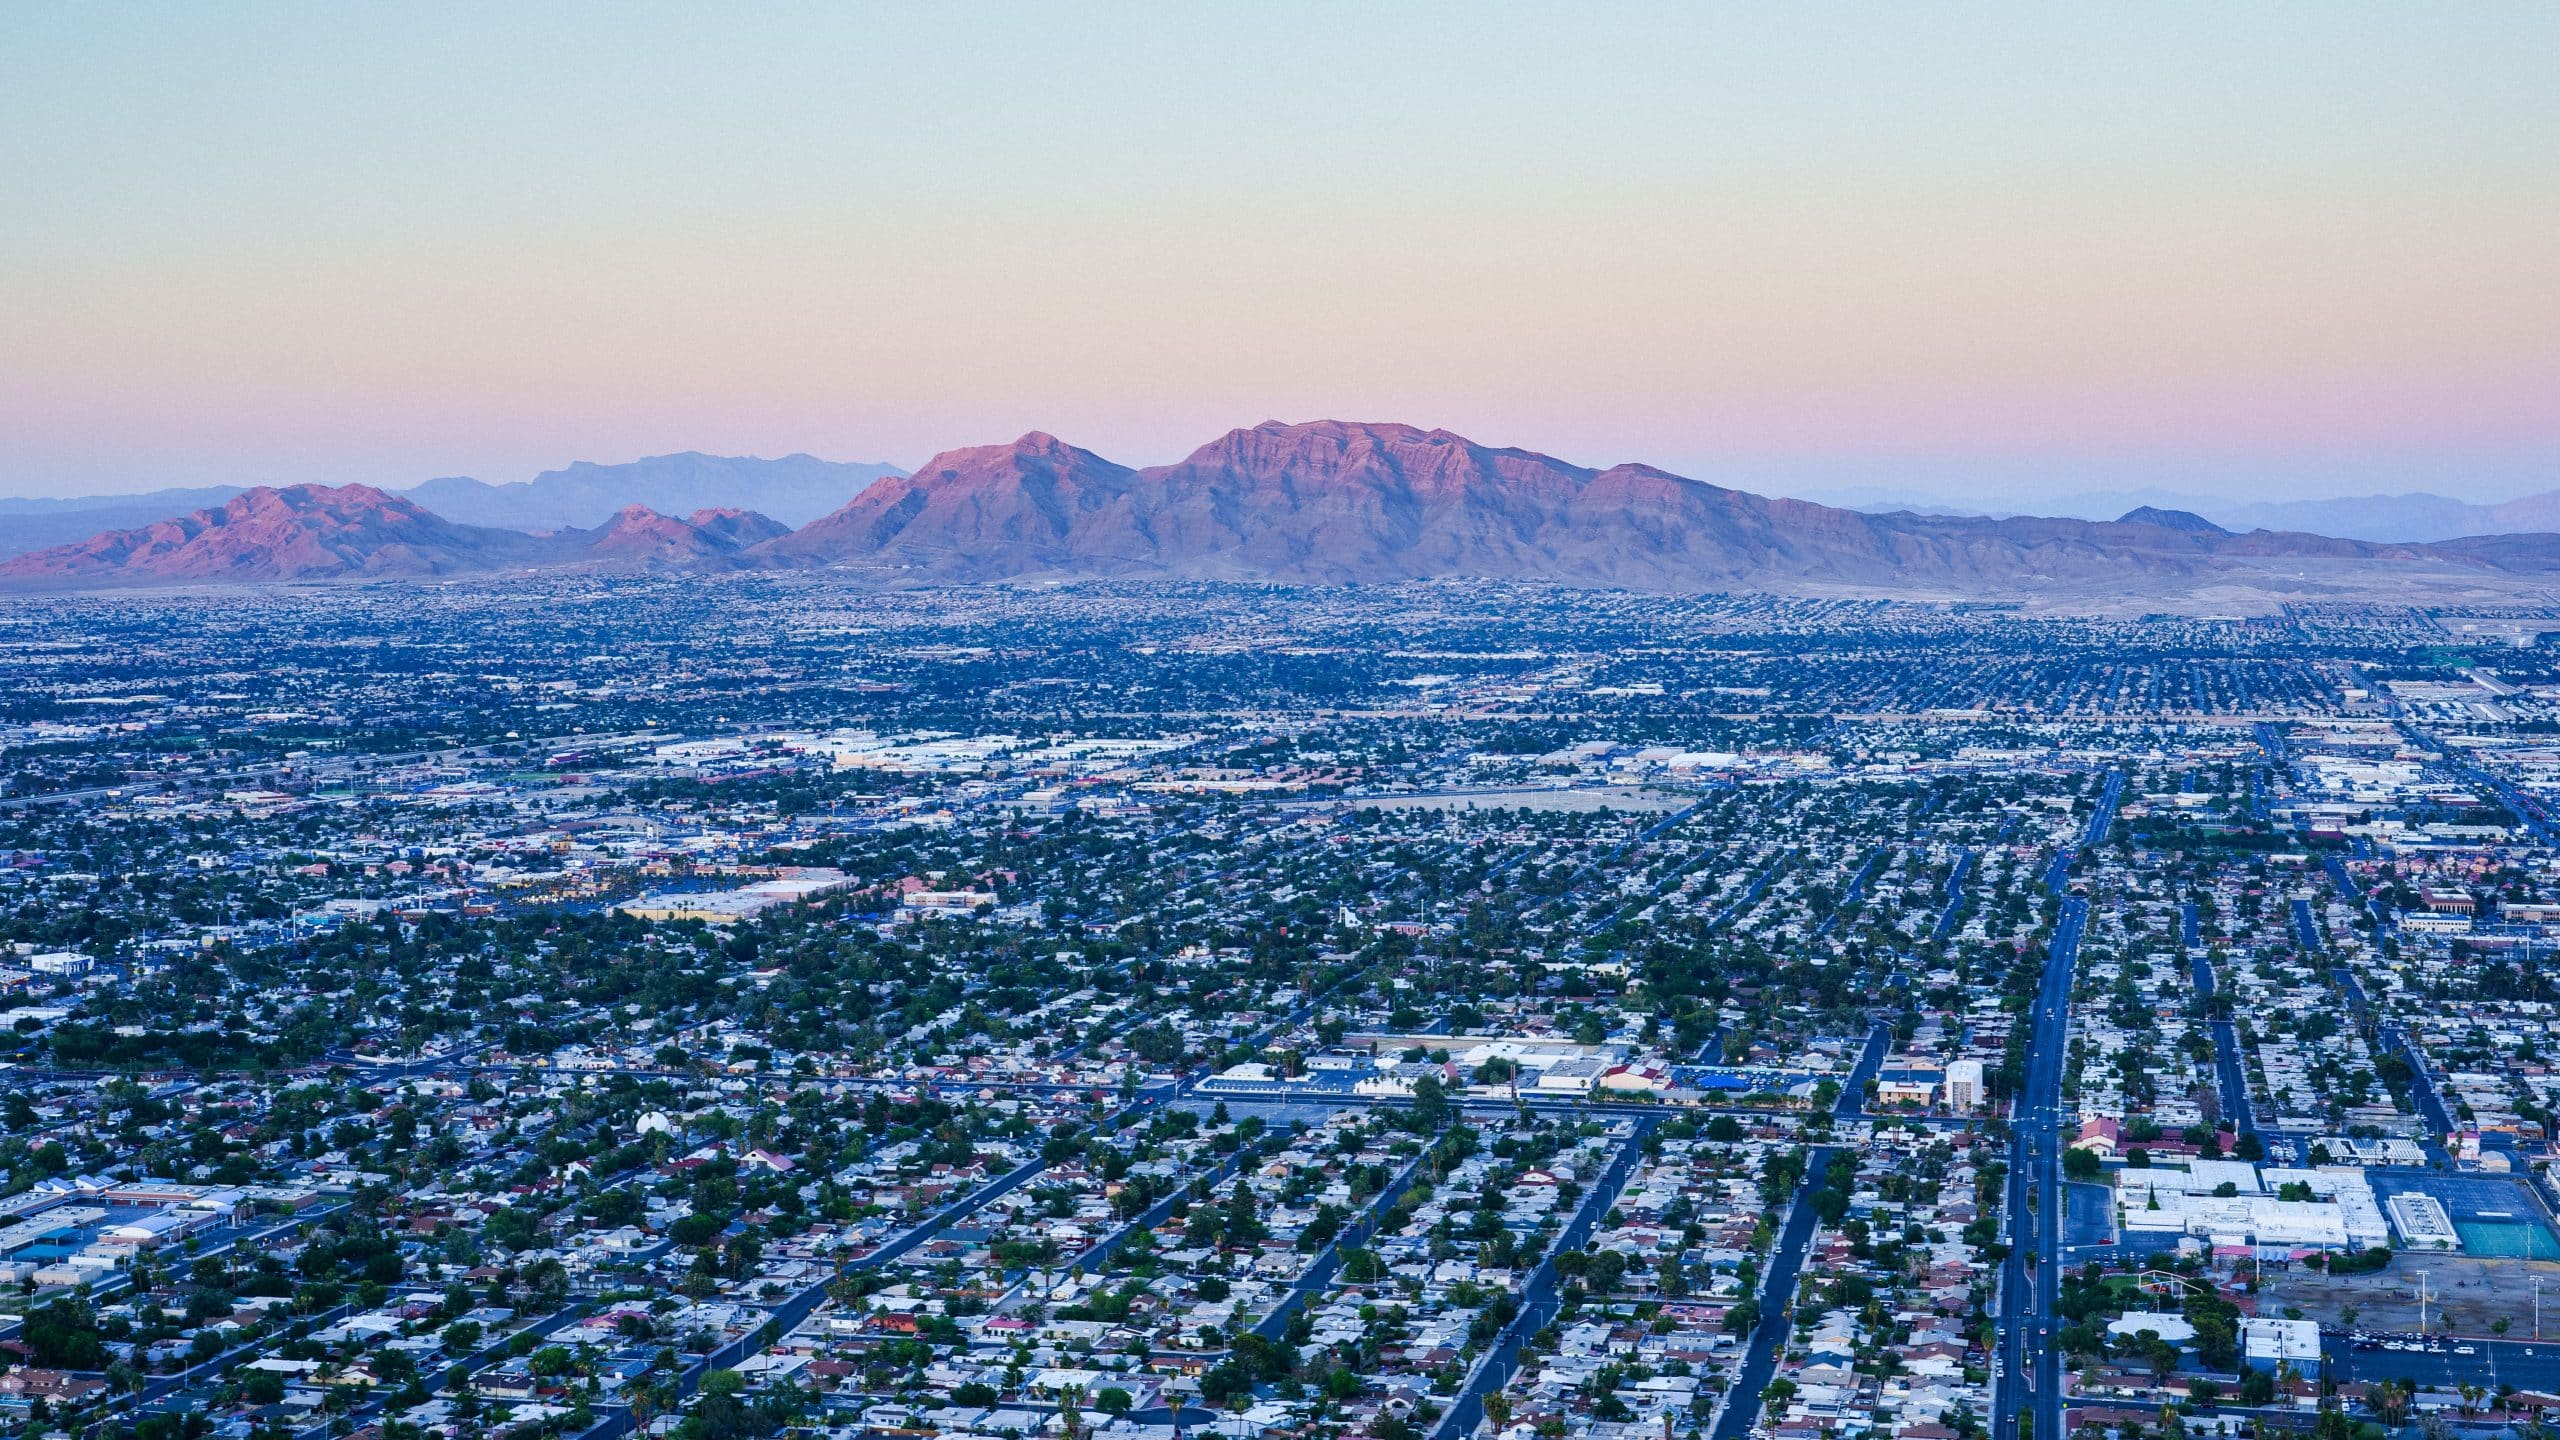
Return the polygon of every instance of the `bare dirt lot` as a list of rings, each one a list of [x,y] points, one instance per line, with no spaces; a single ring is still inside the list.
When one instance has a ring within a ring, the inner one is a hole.
[[[2560,1263],[2407,1253],[2396,1255],[2388,1268],[2370,1274],[2335,1277],[2307,1268],[2267,1272],[2261,1279],[2259,1314],[2281,1315],[2287,1307],[2299,1308],[2305,1318],[2347,1328],[2411,1332],[2417,1330],[2419,1271],[2426,1274],[2428,1326],[2436,1332],[2493,1337],[2499,1320],[2507,1321],[2506,1338],[2532,1339],[2535,1276],[2540,1278],[2544,1299],[2543,1334],[2560,1339]]]

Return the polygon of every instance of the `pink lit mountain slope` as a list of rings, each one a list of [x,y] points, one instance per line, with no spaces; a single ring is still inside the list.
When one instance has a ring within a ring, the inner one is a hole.
[[[134,529],[106,532],[83,542],[41,550],[0,562],[0,583],[15,588],[257,582],[442,576],[512,569],[579,567],[614,569],[697,568],[722,564],[745,548],[787,534],[786,527],[753,512],[707,509],[684,521],[633,506],[594,530],[539,535],[452,523],[399,496],[364,486],[301,486],[247,490],[222,505]]]
[[[15,585],[270,581],[395,576],[432,576],[544,562],[557,548],[552,542],[523,533],[458,525],[371,486],[299,486],[245,490],[222,505],[134,529],[105,532],[86,541],[40,550],[0,563],[0,581]]]
[[[705,509],[681,520],[635,504],[620,511],[603,526],[587,531],[566,530],[549,537],[604,567],[658,570],[718,568],[745,548],[790,534],[789,528],[759,513],[732,509]]]
[[[1357,584],[1461,576],[1666,590],[1751,589],[1974,595],[2047,589],[2190,589],[2225,575],[2253,581],[2277,561],[2390,576],[2411,570],[2471,574],[2553,568],[2527,554],[2560,554],[2560,542],[2502,549],[2384,545],[2264,532],[2236,536],[2154,523],[1877,515],[1729,490],[1632,463],[1601,470],[1404,425],[1323,421],[1236,429],[1172,465],[1133,470],[1043,435],[940,455],[904,479],[877,483],[839,511],[749,554],[759,564],[827,564],[941,580],[1112,576]]]
[[[250,490],[214,509],[0,562],[0,585],[51,588],[441,575],[537,568],[661,571],[814,569],[900,583],[1121,578],[1331,584],[1474,578],[1674,592],[1757,590],[1805,594],[2049,598],[2103,605],[2173,595],[2218,608],[2221,597],[2296,595],[2549,599],[2560,574],[2560,536],[2517,534],[2425,544],[2387,544],[2263,530],[2232,534],[2177,511],[2134,511],[2116,522],[1866,513],[1718,487],[1634,463],[1599,469],[1405,425],[1324,421],[1233,430],[1174,464],[1135,470],[1045,434],[940,454],[909,476],[883,478],[795,532],[751,511],[704,510],[682,520],[633,505],[597,528],[536,535],[450,523],[403,498],[360,486]]]

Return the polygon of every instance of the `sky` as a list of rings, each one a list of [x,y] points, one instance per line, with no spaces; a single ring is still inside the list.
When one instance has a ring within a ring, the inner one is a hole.
[[[1891,492],[1968,503],[2119,486],[2267,499],[2414,489],[2492,500],[2560,485],[2560,12],[2539,4],[998,5],[258,4],[16,3],[0,22],[0,495],[73,495],[181,485],[523,478],[551,466],[688,449],[897,462],[1043,428],[1131,465],[1169,461],[1228,428],[1273,419],[1407,420],[1600,465],[1629,459],[1776,493]]]

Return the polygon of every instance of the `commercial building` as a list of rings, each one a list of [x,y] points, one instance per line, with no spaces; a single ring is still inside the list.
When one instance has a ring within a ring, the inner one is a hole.
[[[1961,1058],[1947,1064],[1943,1085],[1944,1105],[1950,1110],[1964,1112],[1980,1109],[1987,1097],[1984,1063],[1979,1059]]]

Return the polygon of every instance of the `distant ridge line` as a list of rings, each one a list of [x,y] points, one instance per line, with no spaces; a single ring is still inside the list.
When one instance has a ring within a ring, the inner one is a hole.
[[[2077,596],[2105,600],[2216,591],[2338,598],[2405,591],[2548,599],[2560,574],[2560,536],[2505,536],[2401,545],[2262,530],[2237,535],[2193,512],[2142,506],[2113,521],[1869,513],[1726,488],[1635,462],[1597,468],[1410,424],[1266,421],[1224,433],[1173,464],[1133,469],[1046,433],[939,453],[909,475],[800,457],[745,463],[687,452],[620,467],[574,466],[516,488],[431,481],[467,501],[497,491],[572,490],[607,475],[699,490],[763,466],[760,483],[837,486],[834,505],[799,524],[738,504],[671,512],[627,501],[598,523],[535,533],[445,515],[417,498],[364,486],[257,488],[214,506],[0,561],[0,582],[16,588],[427,576],[555,569],[732,571],[831,570],[908,584],[1113,578],[1333,585],[1432,579],[1504,580],[1677,593],[1725,590],[2022,602]]]

